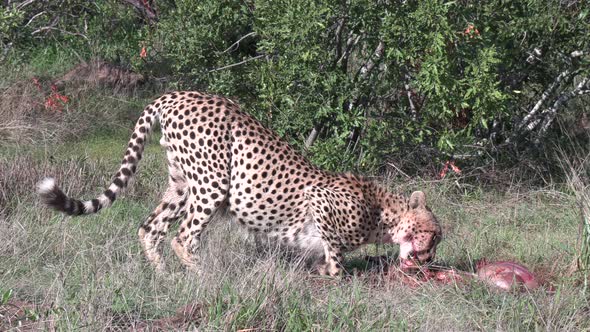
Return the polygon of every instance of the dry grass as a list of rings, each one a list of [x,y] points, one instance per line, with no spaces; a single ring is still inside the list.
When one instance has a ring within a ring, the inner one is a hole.
[[[37,182],[41,179],[47,176],[53,176],[61,183],[66,185],[65,190],[77,196],[83,192],[90,192],[99,185],[103,185],[107,182],[108,176],[103,163],[91,162],[89,163],[82,159],[74,159],[56,160],[52,158],[48,160],[38,156],[24,155],[0,157],[0,215],[9,213],[9,210],[31,199],[35,192]]]
[[[19,70],[25,72],[16,74],[4,68],[0,69],[0,75],[4,76],[0,86],[0,146],[36,144],[51,142],[61,142],[82,137],[98,123],[113,123],[120,122],[121,115],[125,116],[123,106],[133,99],[130,95],[135,94],[137,86],[144,82],[143,76],[109,64],[105,62],[95,60],[88,63],[79,64],[64,74],[52,78],[36,76],[26,68]],[[68,98],[67,103],[57,102],[56,107],[46,106],[47,99],[54,93],[52,85],[59,89],[58,93]],[[142,101],[135,110],[141,109],[146,101]],[[113,111],[113,104],[118,104],[117,111]]]
[[[590,292],[590,199],[590,154],[585,156],[580,154],[568,155],[562,152],[563,160],[562,168],[563,167],[568,177],[568,184],[570,189],[576,198],[580,213],[579,240],[579,251],[577,267],[584,275],[583,282],[585,294]]]
[[[469,270],[474,261],[485,256],[491,259],[513,258],[524,263],[537,273],[553,273],[549,277],[558,290],[553,295],[542,290],[527,294],[504,294],[475,283],[462,287],[427,284],[415,289],[372,273],[338,279],[320,278],[273,249],[260,252],[248,237],[232,224],[221,220],[212,224],[203,241],[199,254],[202,271],[197,274],[186,272],[167,247],[164,254],[168,265],[166,274],[156,275],[144,261],[136,237],[136,227],[156,203],[156,195],[131,194],[100,214],[84,218],[71,218],[52,213],[39,206],[30,190],[38,178],[49,173],[56,175],[70,194],[87,196],[100,191],[109,178],[111,163],[98,160],[65,160],[59,163],[41,156],[5,158],[2,162],[2,189],[10,206],[0,224],[0,294],[12,289],[11,300],[24,301],[44,310],[29,312],[28,320],[35,322],[50,321],[57,330],[82,329],[86,330],[163,329],[235,330],[242,329],[271,330],[467,330],[481,329],[512,330],[518,329],[577,330],[590,328],[587,299],[579,293],[578,277],[567,273],[569,260],[558,260],[556,267],[547,268],[576,243],[577,219],[571,196],[540,191],[502,195],[491,195],[475,190],[458,195],[450,193],[454,182],[418,182],[393,185],[403,193],[419,188],[427,191],[430,203],[445,225],[446,237],[439,250],[439,261]],[[142,191],[157,193],[165,181],[163,170],[155,166],[162,160],[146,156],[137,181],[148,174],[161,179],[141,183]],[[383,246],[362,249],[348,256],[347,267],[364,268],[358,257],[388,253],[394,256],[397,248]],[[194,306],[195,310],[185,314],[186,305]]]

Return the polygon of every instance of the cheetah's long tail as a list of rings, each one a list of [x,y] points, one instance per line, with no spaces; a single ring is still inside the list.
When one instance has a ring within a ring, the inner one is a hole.
[[[141,159],[145,144],[154,124],[158,121],[159,115],[158,111],[149,104],[144,110],[137,122],[133,133],[129,141],[125,156],[118,171],[114,177],[109,187],[100,195],[96,198],[84,201],[68,197],[56,183],[54,178],[48,177],[40,181],[37,188],[38,194],[43,202],[54,209],[65,213],[69,215],[79,215],[92,214],[110,206],[114,201],[122,189],[126,188],[130,179],[132,178],[136,171],[138,163]]]

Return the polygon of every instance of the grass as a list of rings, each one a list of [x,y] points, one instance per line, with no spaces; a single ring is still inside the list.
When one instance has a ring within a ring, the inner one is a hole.
[[[3,291],[12,290],[12,297],[53,308],[52,317],[60,330],[83,329],[94,330],[127,327],[140,320],[147,321],[172,316],[177,308],[196,302],[204,307],[203,318],[194,322],[196,328],[232,330],[251,328],[278,330],[414,330],[533,329],[568,330],[589,328],[587,299],[580,292],[579,277],[569,271],[575,257],[579,218],[573,197],[553,190],[499,193],[457,193],[450,182],[391,184],[395,189],[407,192],[419,187],[427,191],[431,206],[443,222],[446,236],[439,250],[439,261],[469,270],[477,259],[485,257],[491,260],[513,259],[527,265],[535,272],[547,276],[557,289],[554,295],[541,290],[528,294],[511,294],[499,293],[477,284],[464,287],[427,285],[414,290],[395,282],[377,281],[363,276],[334,280],[317,277],[303,267],[294,267],[274,253],[260,253],[245,235],[223,220],[210,229],[200,256],[207,269],[198,275],[185,272],[167,247],[165,253],[169,274],[156,275],[144,261],[136,237],[137,226],[155,205],[166,179],[162,153],[147,153],[134,188],[111,208],[96,215],[83,218],[69,218],[50,212],[39,205],[32,194],[35,181],[46,173],[53,172],[65,181],[71,193],[86,197],[98,193],[118,163],[120,150],[110,136],[93,136],[70,147],[82,155],[83,159],[73,159],[76,154],[64,147],[55,147],[52,160],[40,152],[26,162],[40,171],[33,176],[21,177],[9,201],[11,208],[0,223],[0,283]],[[364,255],[395,253],[396,247],[367,247],[349,255],[348,262]],[[3,160],[5,165],[24,161],[11,157]],[[14,178],[16,174],[6,174],[4,178]],[[4,167],[16,173],[21,169]],[[118,145],[125,146],[122,138]]]
[[[429,205],[442,221],[445,235],[437,256],[439,262],[472,271],[477,259],[500,260],[510,259],[524,264],[555,287],[554,293],[542,289],[528,293],[501,293],[477,283],[462,286],[427,284],[415,289],[370,273],[335,279],[319,277],[272,250],[260,251],[250,238],[229,222],[218,220],[208,229],[198,256],[204,269],[199,273],[186,273],[167,245],[164,254],[168,272],[158,276],[144,261],[136,235],[138,225],[156,205],[166,183],[164,155],[154,138],[150,144],[133,185],[111,208],[96,215],[80,218],[70,218],[48,211],[38,203],[33,192],[35,184],[43,176],[54,175],[70,195],[87,198],[99,193],[117,168],[131,128],[130,114],[141,112],[140,98],[132,97],[130,102],[119,102],[104,90],[84,96],[85,104],[80,101],[80,113],[96,115],[94,123],[80,123],[86,128],[75,141],[41,140],[37,144],[9,145],[0,148],[0,304],[16,300],[34,304],[27,312],[28,322],[39,328],[63,330],[121,330],[146,326],[158,327],[162,318],[178,317],[178,309],[192,303],[199,309],[192,313],[190,325],[182,328],[204,330],[230,330],[249,329],[299,331],[449,330],[590,330],[590,306],[587,296],[582,292],[584,277],[573,270],[577,256],[580,217],[575,195],[561,185],[540,189],[511,187],[501,191],[464,185],[461,180],[388,182],[390,189],[407,193],[419,189],[426,191]],[[396,256],[396,246],[369,246],[347,255],[346,266],[363,268],[362,256],[387,254]],[[0,315],[0,330],[15,326],[6,324]],[[114,118],[119,125],[114,128],[105,125]]]

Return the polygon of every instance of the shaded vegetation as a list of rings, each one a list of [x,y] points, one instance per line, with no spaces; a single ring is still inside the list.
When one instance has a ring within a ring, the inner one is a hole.
[[[566,134],[588,144],[588,81],[590,12],[583,1],[489,1],[484,4],[472,1],[443,2],[439,1],[281,1],[188,0],[166,1],[91,1],[61,0],[56,2],[6,1],[1,10],[0,40],[4,48],[4,63],[28,62],[42,57],[53,49],[67,49],[75,58],[86,59],[97,56],[142,72],[157,83],[165,83],[168,88],[203,89],[236,98],[256,116],[309,154],[316,163],[333,170],[374,170],[387,165],[386,161],[410,160],[401,165],[406,173],[420,172],[425,164],[456,159],[461,166],[483,166],[491,161],[498,165],[512,165],[520,158],[532,158],[543,172],[554,172],[555,148]],[[426,158],[407,158],[413,151]]]

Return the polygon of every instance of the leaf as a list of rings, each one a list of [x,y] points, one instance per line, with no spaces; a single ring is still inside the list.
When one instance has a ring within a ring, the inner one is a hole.
[[[481,125],[486,129],[488,129],[488,127],[487,122],[485,118],[481,118],[480,121]]]
[[[14,290],[10,289],[4,292],[3,292],[0,304],[7,304],[11,297],[12,297],[13,291]]]

